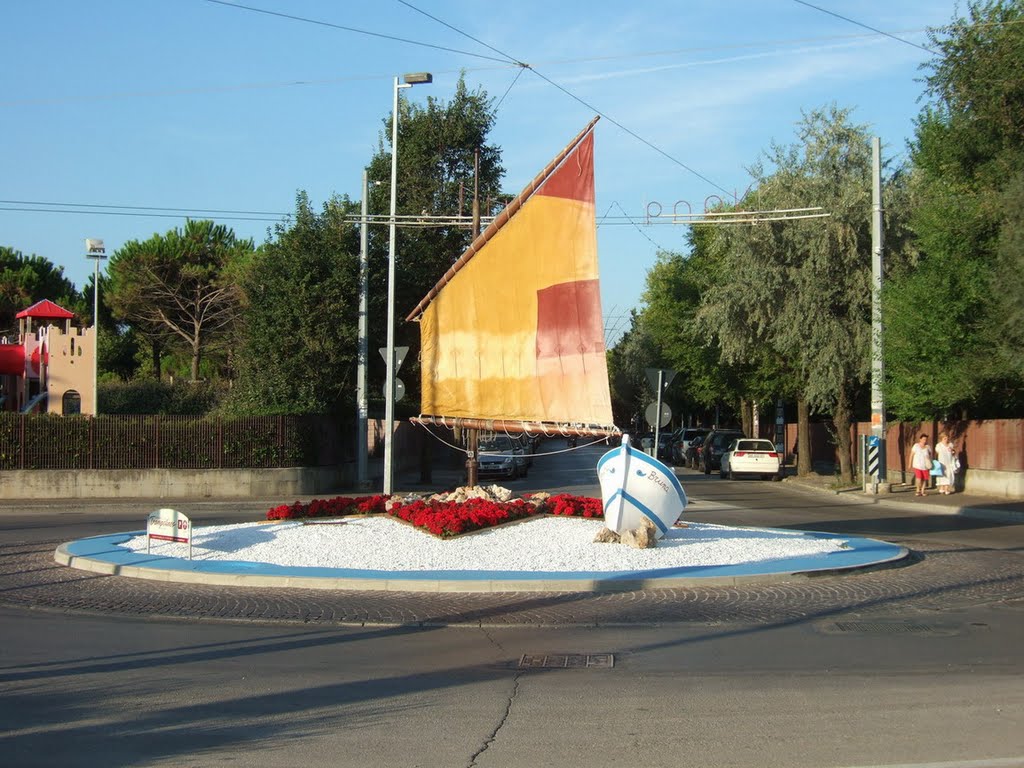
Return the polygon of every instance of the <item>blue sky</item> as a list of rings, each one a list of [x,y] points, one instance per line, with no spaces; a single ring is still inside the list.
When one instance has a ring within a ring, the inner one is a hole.
[[[606,328],[613,339],[626,327],[628,310],[637,305],[658,249],[683,250],[685,227],[643,224],[647,204],[686,201],[697,211],[711,194],[742,193],[751,181],[747,169],[772,142],[791,143],[801,111],[838,103],[881,139],[886,157],[904,157],[922,95],[919,66],[930,54],[793,0],[654,0],[637,4],[599,0],[525,1],[495,4],[468,0],[410,0],[411,5],[445,22],[450,28],[396,0],[245,0],[244,5],[324,23],[314,24],[202,0],[37,0],[3,4],[0,18],[5,34],[0,56],[0,210],[0,228],[0,244],[48,257],[80,288],[93,268],[83,255],[85,237],[104,238],[109,253],[127,242],[183,225],[186,212],[168,217],[113,215],[55,203],[173,208],[216,219],[261,243],[274,219],[293,210],[296,190],[306,190],[317,206],[335,192],[359,199],[361,172],[374,151],[391,105],[393,76],[430,70],[435,82],[403,91],[407,99],[450,98],[460,72],[501,101],[492,140],[503,148],[506,190],[519,190],[600,110],[595,151],[599,251]],[[955,0],[820,0],[813,5],[923,46],[926,27],[949,23]],[[477,41],[527,64],[574,95],[499,60],[505,57]],[[252,221],[201,213],[201,209],[260,212]],[[362,34],[327,25],[350,27],[406,41]],[[613,119],[647,141],[654,149],[615,125]]]

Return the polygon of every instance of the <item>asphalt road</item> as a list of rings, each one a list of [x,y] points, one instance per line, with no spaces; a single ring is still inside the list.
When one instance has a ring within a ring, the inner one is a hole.
[[[710,522],[846,531],[904,542],[925,555],[920,563],[881,572],[802,582],[769,590],[722,596],[712,618],[610,623],[443,626],[307,623],[251,621],[236,612],[232,621],[113,617],[18,604],[21,586],[5,587],[0,602],[0,766],[530,766],[777,766],[847,768],[854,766],[1024,766],[1024,579],[1019,578],[1024,526],[940,516],[843,500],[777,483],[731,482],[683,471],[680,477],[692,501],[687,518]],[[151,502],[22,504],[0,510],[0,558],[19,562],[18,547],[140,527]],[[528,478],[508,484],[518,490],[560,490],[596,494],[594,465],[603,448],[595,447],[556,457],[538,457]],[[201,524],[259,518],[278,499],[241,503],[179,501]],[[628,601],[637,614],[680,596],[650,592],[617,596],[620,613]],[[520,666],[565,660],[594,664],[584,669]],[[841,600],[870,586],[877,591],[871,601]],[[823,608],[822,596],[831,592],[842,609]],[[883,587],[915,580],[911,593]]]

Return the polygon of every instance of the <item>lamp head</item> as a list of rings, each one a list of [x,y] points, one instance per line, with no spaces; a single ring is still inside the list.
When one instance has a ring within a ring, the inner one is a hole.
[[[403,82],[408,85],[423,84],[427,84],[432,83],[432,74],[428,72],[420,72],[416,73],[410,73],[403,75]]]

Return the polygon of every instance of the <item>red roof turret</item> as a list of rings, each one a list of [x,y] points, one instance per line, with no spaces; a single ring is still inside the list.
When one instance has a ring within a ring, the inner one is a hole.
[[[42,300],[16,314],[16,318],[72,319],[76,316],[71,312],[48,300]]]

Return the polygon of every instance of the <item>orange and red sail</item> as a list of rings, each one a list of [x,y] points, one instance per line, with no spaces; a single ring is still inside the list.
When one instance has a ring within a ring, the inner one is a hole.
[[[596,118],[485,230],[411,315],[421,322],[422,414],[434,417],[560,424],[573,423],[611,427],[612,422],[599,289],[595,213],[593,128]]]

